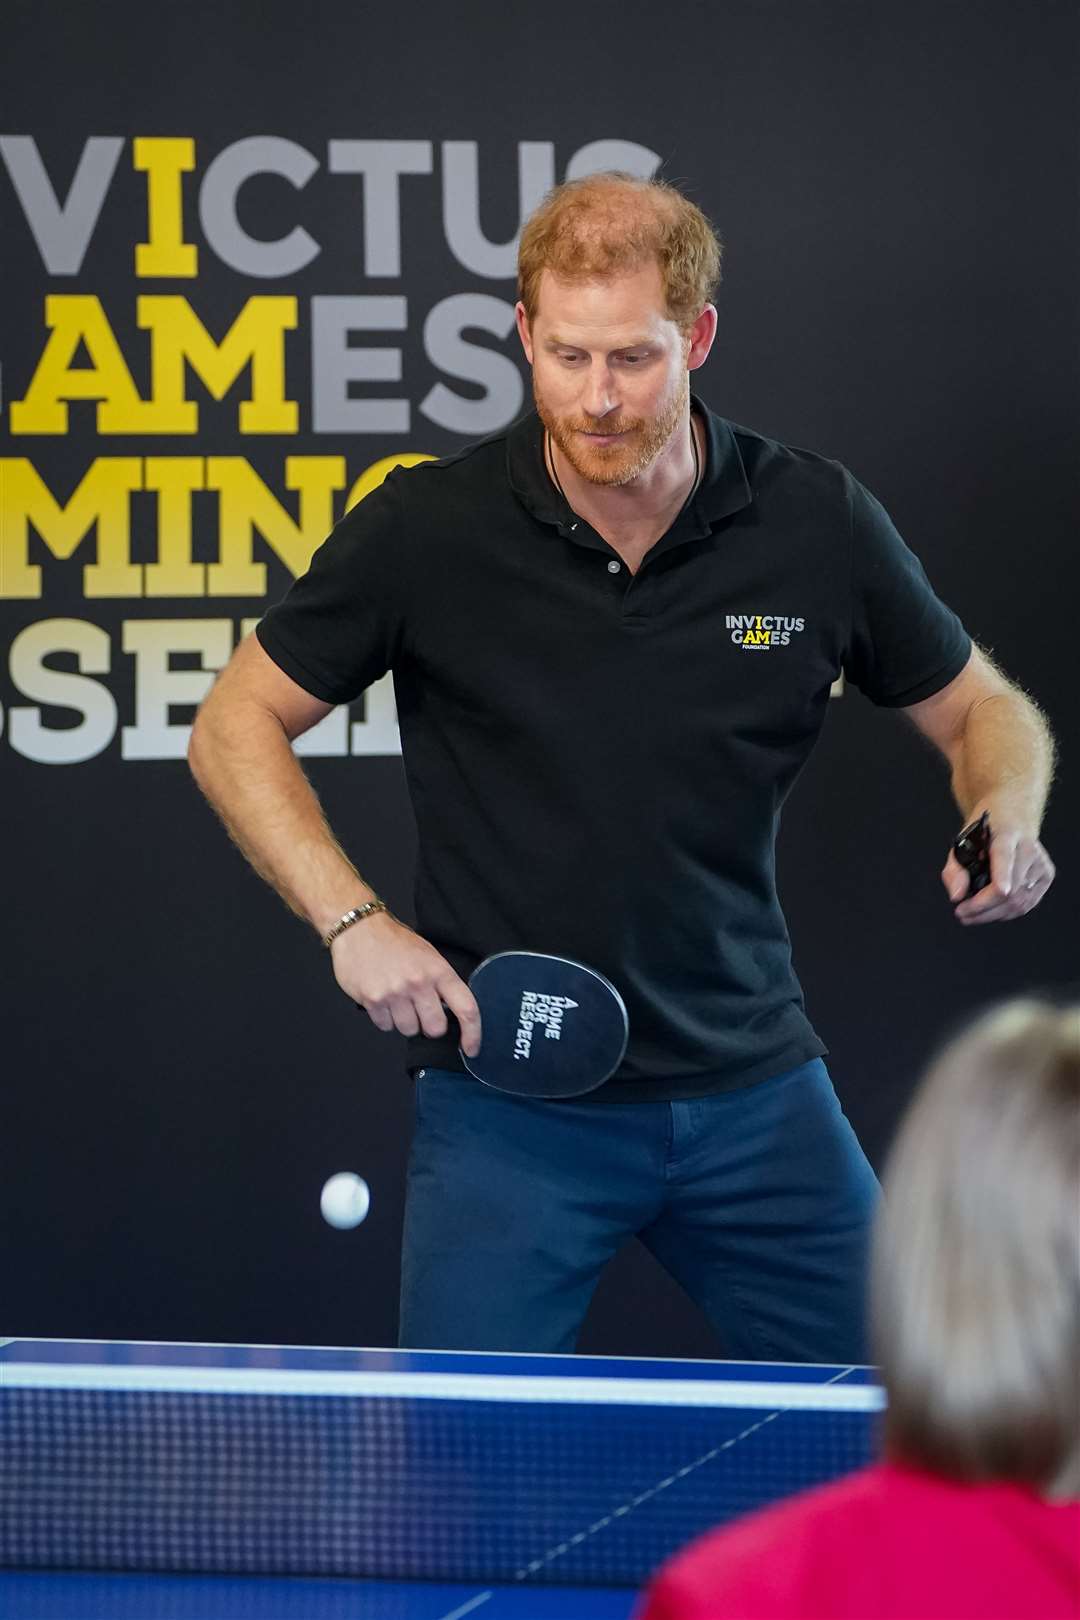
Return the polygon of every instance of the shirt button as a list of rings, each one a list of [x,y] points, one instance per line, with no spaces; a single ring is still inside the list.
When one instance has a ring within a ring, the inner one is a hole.
[[[619,574],[621,566],[619,562],[615,560],[608,561],[607,568],[608,572],[612,574]]]

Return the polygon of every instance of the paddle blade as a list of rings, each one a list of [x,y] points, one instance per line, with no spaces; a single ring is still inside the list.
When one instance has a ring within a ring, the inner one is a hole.
[[[583,964],[560,957],[529,952],[503,952],[485,959],[468,980],[481,1011],[482,1045],[476,1057],[461,1056],[468,1071],[487,1084],[513,1094],[541,1098],[569,1098],[595,1089],[615,1071],[624,1056],[628,1035],[627,1013],[620,994],[604,976]]]

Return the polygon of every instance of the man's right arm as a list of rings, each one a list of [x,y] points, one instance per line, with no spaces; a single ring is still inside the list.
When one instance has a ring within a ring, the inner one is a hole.
[[[280,669],[251,635],[241,644],[200,710],[193,728],[188,758],[197,783],[252,866],[322,938],[343,913],[376,897],[341,850],[292,748],[292,741],[323,718],[333,706],[314,698]],[[479,1047],[479,1014],[469,988],[432,946],[388,913],[378,913],[349,928],[334,941],[331,952],[336,979],[345,993],[365,1008],[379,1029],[438,1037],[447,1031],[444,1003],[461,1023],[463,1048],[472,1056]]]

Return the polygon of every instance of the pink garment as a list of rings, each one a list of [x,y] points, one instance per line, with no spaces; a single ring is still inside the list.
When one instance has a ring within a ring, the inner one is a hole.
[[[757,1513],[702,1538],[664,1566],[647,1593],[636,1620],[1080,1620],[1080,1501],[1050,1503],[1026,1488],[1002,1483],[967,1485],[896,1464],[881,1463]]]

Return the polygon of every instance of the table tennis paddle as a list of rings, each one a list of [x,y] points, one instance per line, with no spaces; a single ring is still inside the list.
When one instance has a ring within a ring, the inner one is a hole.
[[[479,1006],[482,1023],[481,1049],[475,1056],[460,1055],[468,1071],[484,1083],[508,1093],[535,1098],[569,1098],[595,1090],[616,1070],[624,1055],[628,1037],[628,1016],[620,993],[602,974],[578,962],[558,956],[510,950],[487,957],[473,972],[468,982]]]
[[[962,829],[953,844],[953,851],[957,860],[966,871],[969,879],[968,891],[961,899],[968,899],[991,883],[991,872],[989,851],[992,836],[988,811],[984,811],[978,819]]]

